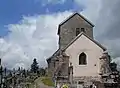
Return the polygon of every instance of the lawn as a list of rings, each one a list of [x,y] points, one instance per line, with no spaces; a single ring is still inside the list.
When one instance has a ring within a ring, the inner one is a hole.
[[[38,78],[34,81],[34,82],[29,85],[29,88],[34,88],[36,85],[36,88],[40,88],[39,87],[41,84],[42,83],[47,86],[54,87],[54,83],[52,81],[50,77],[40,77]]]
[[[44,84],[45,85],[50,86],[54,86],[54,84],[50,77],[42,77],[41,80]]]

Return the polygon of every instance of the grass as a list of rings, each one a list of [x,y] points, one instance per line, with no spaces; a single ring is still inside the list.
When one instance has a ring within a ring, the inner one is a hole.
[[[37,88],[41,88],[39,86],[41,82],[41,77],[40,77],[35,80],[35,84]]]
[[[40,80],[44,83],[44,85],[50,86],[54,86],[54,84],[51,79],[50,77],[44,77]]]
[[[29,85],[29,88],[35,88],[33,87],[38,88],[39,88],[39,84],[41,81],[40,77],[38,78],[33,82]]]
[[[39,88],[40,84],[41,83],[45,84],[44,85],[53,87],[54,85],[54,81],[53,83],[50,77],[40,77],[38,78],[33,82],[29,85],[29,88],[34,88],[35,85],[37,87],[35,88]]]
[[[34,84],[30,84],[29,87],[30,88],[34,88]]]

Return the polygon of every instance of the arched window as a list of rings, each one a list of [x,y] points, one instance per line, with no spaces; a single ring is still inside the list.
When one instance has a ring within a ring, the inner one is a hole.
[[[80,54],[79,57],[79,65],[86,65],[87,63],[86,58],[86,54],[84,52]]]

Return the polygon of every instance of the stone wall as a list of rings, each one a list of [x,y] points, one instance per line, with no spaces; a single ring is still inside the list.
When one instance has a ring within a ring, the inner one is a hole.
[[[94,83],[96,87],[97,85],[97,88],[105,88],[103,86],[100,87],[101,84],[102,86],[101,78],[102,77],[97,76],[99,77],[95,76],[97,77],[88,76],[85,76],[81,77],[74,77],[73,80],[73,84],[74,86],[79,85],[81,85],[85,87],[85,88],[89,88],[91,84],[92,86]]]
[[[85,33],[90,37],[93,38],[93,27],[91,25],[78,15],[76,15],[73,17],[65,23],[62,25],[60,27],[59,42],[59,48],[63,48],[71,42],[76,36],[76,28],[80,28],[78,29],[84,28],[85,29]]]

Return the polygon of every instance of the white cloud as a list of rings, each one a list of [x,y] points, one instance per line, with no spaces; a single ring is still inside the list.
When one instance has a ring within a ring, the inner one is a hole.
[[[118,0],[111,1],[107,0],[84,0],[83,4],[87,7],[83,12],[84,15],[85,13],[87,17],[88,14],[88,18],[89,18],[94,22],[95,26],[94,30],[94,34],[97,39],[99,39],[100,42],[107,47],[107,48],[109,52],[112,57],[113,61],[114,61],[118,64],[118,68],[120,71],[120,52],[119,54],[120,50],[120,37],[119,32],[120,32],[119,28],[120,30],[120,24],[119,26],[120,20],[120,16],[119,18],[120,13],[119,8],[120,8],[119,3],[120,5],[120,1]],[[82,2],[82,0],[75,0],[77,1]]]
[[[32,60],[35,56],[37,58],[40,65],[45,65],[45,59],[49,56],[57,49],[58,39],[57,32],[57,28],[58,24],[71,14],[73,13],[69,11],[65,11],[67,12],[52,13],[54,14],[45,15],[41,15],[30,17],[23,17],[23,20],[19,22],[21,23],[16,24],[12,24],[8,26],[8,29],[12,32],[6,38],[2,39],[0,39],[0,43],[1,51],[0,49],[1,55],[2,57],[3,55],[3,61],[5,65],[10,68],[19,66],[20,65],[24,66],[24,67],[28,68],[32,62]],[[111,4],[112,2],[100,0],[74,0],[76,3],[76,5],[83,6],[85,7],[81,13],[91,21],[95,24],[94,32],[95,36],[96,36],[100,35],[99,37],[103,39],[102,40],[103,44],[107,46],[107,47],[111,52],[113,54],[117,53],[115,52],[116,50],[119,51],[119,39],[115,40],[105,40],[100,34],[101,34],[107,31],[107,26],[109,26],[112,21],[112,20],[109,19],[110,17],[108,17],[110,12],[110,6],[115,7],[115,3],[113,4]],[[63,3],[66,1],[64,0],[43,0],[45,1],[44,4],[53,3],[54,1],[54,4],[59,2]],[[113,50],[113,48],[112,48],[116,43],[116,45]],[[105,6],[108,6],[106,9]],[[110,15],[111,16],[112,18],[112,15]],[[110,50],[112,49],[113,51]]]
[[[120,57],[119,54],[120,48],[119,50],[120,45],[119,44],[120,42],[119,31],[120,33],[119,28],[120,30],[119,21],[120,23],[119,17],[120,13],[119,9],[119,5],[120,1],[119,0],[115,0],[110,2],[109,0],[75,0],[78,5],[82,5],[85,6],[84,11],[83,9],[82,14],[95,24],[94,33],[95,37],[102,43],[106,46],[108,50],[113,57]]]
[[[16,24],[12,24],[8,25],[8,29],[11,31],[10,34],[3,39],[2,37],[0,40],[0,44],[1,50],[0,48],[1,55],[0,55],[2,58],[3,64],[9,68],[17,67],[20,66],[24,66],[25,68],[29,68],[32,62],[33,58],[37,58],[38,62],[39,62],[40,66],[44,66],[46,65],[46,61],[45,59],[53,53],[57,48],[58,41],[57,32],[57,27],[59,23],[63,20],[69,15],[72,13],[67,11],[62,13],[57,13],[46,15],[41,15],[30,17],[23,17],[23,18],[20,22]]]
[[[63,4],[66,0],[48,0],[48,3],[53,3],[54,4],[59,3]]]
[[[41,0],[43,6],[47,5],[48,4],[64,4],[66,0]],[[35,0],[38,2],[39,2],[39,0]]]
[[[75,1],[77,5],[82,6],[80,5],[84,6],[84,8],[82,12],[83,15],[95,24],[97,19],[99,15],[99,12],[101,8],[101,0],[73,0]]]
[[[68,17],[73,12],[67,11],[66,12],[62,12],[46,15],[42,15],[30,17],[23,17],[23,21],[22,19],[18,24],[12,24],[8,26],[8,28],[11,32],[5,39],[1,39],[0,44],[1,48],[2,47],[0,52],[2,53],[3,58],[3,62],[7,67],[11,68],[16,67],[20,65],[24,66],[24,67],[28,68],[32,62],[33,58],[35,57],[37,58],[40,65],[45,65],[45,59],[53,53],[57,48],[58,41],[57,32],[57,28],[58,24]],[[83,14],[89,19],[95,22],[96,18],[97,19],[99,8],[99,0],[93,0],[87,1],[83,0],[79,1],[80,0],[75,0],[76,4],[85,6],[86,7],[83,11],[82,14]],[[60,2],[64,3],[65,0],[48,0],[49,3],[52,3],[56,1],[60,3]],[[95,13],[91,12],[94,8],[94,12]]]

